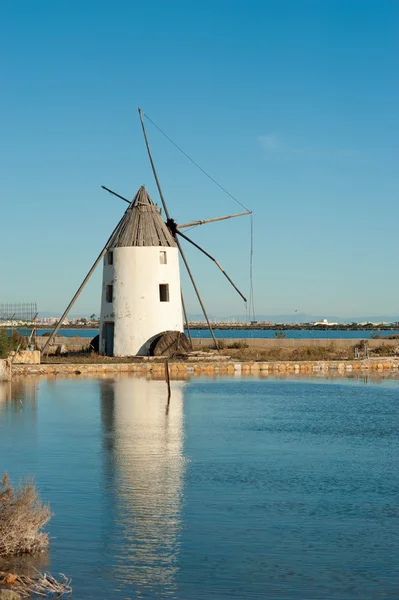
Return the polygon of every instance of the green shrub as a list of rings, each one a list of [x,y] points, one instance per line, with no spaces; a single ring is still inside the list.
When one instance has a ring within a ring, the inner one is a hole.
[[[10,351],[15,351],[19,348],[21,350],[25,350],[27,347],[27,342],[26,338],[22,336],[17,332],[16,331],[11,334],[11,335],[9,339],[9,347]]]
[[[282,331],[276,331],[275,333],[275,337],[278,339],[282,339],[286,338],[286,333],[285,333]]]
[[[242,341],[236,341],[228,345],[228,348],[231,349],[244,349],[249,347],[249,346],[246,342]]]
[[[2,329],[0,329],[0,359],[2,359],[7,358],[9,353],[8,344],[8,336],[6,330]]]
[[[26,339],[17,332],[13,332],[10,337],[7,335],[7,331],[4,329],[0,329],[0,358],[7,358],[12,351],[16,351],[18,348],[22,350],[26,349],[27,345]]]

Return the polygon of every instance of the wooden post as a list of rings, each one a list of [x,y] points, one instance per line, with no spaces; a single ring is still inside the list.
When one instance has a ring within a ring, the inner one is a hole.
[[[219,351],[220,349],[214,333],[213,329],[211,325],[203,303],[197,287],[193,276],[187,261],[179,240],[176,237],[176,242],[178,246],[181,255],[187,271],[191,280],[194,289],[201,307],[203,313],[207,322],[208,327],[214,342],[215,348]]]
[[[187,314],[184,301],[182,290],[181,291],[181,297],[183,312],[185,321],[186,329],[187,327],[188,336],[190,343],[192,351],[193,349],[193,345],[191,333],[188,320]]]
[[[165,379],[167,383],[168,395],[167,401],[166,414],[168,414],[169,410],[170,401],[171,395],[170,376],[169,371],[169,364],[167,359],[165,362]]]
[[[36,313],[33,320],[33,327],[30,335],[28,339],[28,348],[31,343],[33,337],[35,339],[36,327],[36,322],[38,313]],[[36,349],[35,345],[36,341],[37,340],[35,340],[34,345],[34,349]]]
[[[38,349],[37,348],[37,313],[34,319],[34,338],[33,336],[34,342],[34,350]]]

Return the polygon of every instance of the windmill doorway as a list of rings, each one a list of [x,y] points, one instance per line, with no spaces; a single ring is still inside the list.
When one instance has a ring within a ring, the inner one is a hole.
[[[105,322],[103,325],[103,329],[104,351],[105,356],[113,356],[114,350],[114,322]]]

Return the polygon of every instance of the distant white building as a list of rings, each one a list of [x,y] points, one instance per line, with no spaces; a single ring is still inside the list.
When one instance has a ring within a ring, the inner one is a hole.
[[[328,320],[327,319],[323,319],[319,322],[314,322],[313,325],[315,326],[319,325],[328,326],[333,326],[338,325],[338,323],[328,322]]]
[[[178,251],[175,240],[163,220],[159,210],[154,204],[144,187],[141,187],[127,211],[104,258],[100,326],[100,352],[105,355],[122,357],[149,354],[151,343],[157,335],[166,331],[176,331],[183,332],[183,322]]]

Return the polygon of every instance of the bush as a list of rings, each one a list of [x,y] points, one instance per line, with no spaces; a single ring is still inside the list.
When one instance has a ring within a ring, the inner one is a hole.
[[[0,329],[0,359],[2,359],[7,358],[9,353],[8,344],[8,336],[6,331],[2,329]]]
[[[0,358],[7,358],[11,351],[16,351],[18,348],[22,350],[26,349],[27,345],[26,339],[17,332],[13,332],[9,338],[6,329],[0,329]]]
[[[372,349],[372,354],[378,356],[395,356],[396,354],[396,348],[387,344],[382,343],[381,345]]]
[[[228,345],[228,348],[231,349],[242,349],[249,348],[249,346],[246,342],[242,341],[237,341]]]
[[[41,532],[43,528],[52,516],[49,505],[41,503],[33,481],[27,480],[14,489],[10,482],[8,475],[4,473],[0,486],[0,556],[39,552],[49,547],[48,533]]]
[[[22,336],[17,332],[16,331],[11,334],[11,335],[9,339],[9,348],[11,351],[15,351],[19,348],[21,350],[25,350],[27,347],[27,342],[26,338]]]

